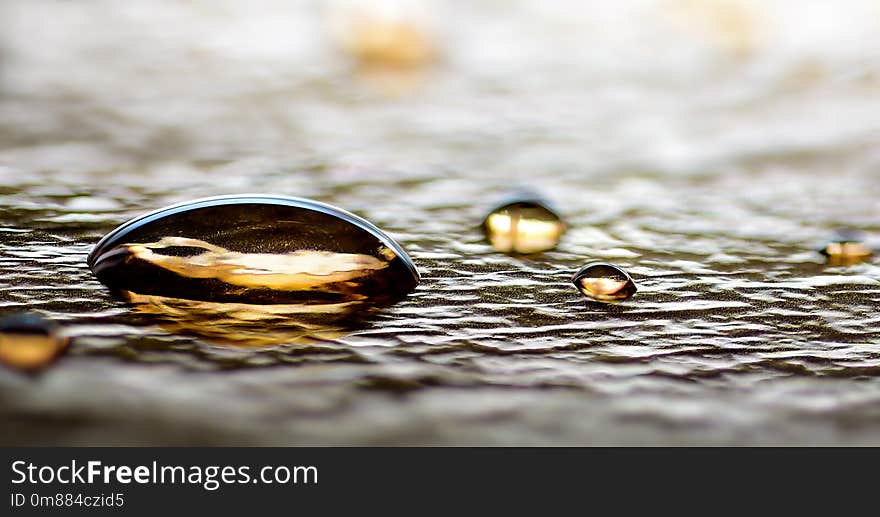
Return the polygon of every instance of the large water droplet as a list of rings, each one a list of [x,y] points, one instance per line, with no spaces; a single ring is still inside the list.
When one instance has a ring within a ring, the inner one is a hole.
[[[202,199],[161,209],[129,221],[104,237],[88,257],[89,266],[101,282],[128,298],[150,296],[172,299],[222,303],[287,305],[301,307],[301,312],[325,312],[331,308],[355,312],[396,303],[418,286],[419,276],[410,258],[396,242],[370,223],[346,211],[311,200],[281,196],[241,195]]]

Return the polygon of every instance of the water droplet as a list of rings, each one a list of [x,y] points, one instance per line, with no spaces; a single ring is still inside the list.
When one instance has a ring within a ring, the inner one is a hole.
[[[37,315],[28,313],[12,314],[0,320],[0,362],[15,369],[33,372],[41,369],[49,365],[67,349],[68,339],[57,334],[57,325]]]
[[[836,230],[833,236],[824,244],[820,247],[819,252],[827,257],[827,261],[829,265],[839,266],[856,264],[868,260],[873,254],[873,250],[865,243],[865,239],[863,234],[857,230],[847,228]]]
[[[306,199],[264,195],[240,195],[202,199],[164,208],[129,221],[104,237],[88,257],[89,266],[101,282],[128,298],[138,295],[208,302],[307,306],[311,312],[320,312],[327,307],[344,307],[353,311],[397,303],[418,285],[419,276],[410,258],[396,242],[369,222],[335,207]]]
[[[417,8],[426,6],[414,5],[410,2],[385,2],[373,7],[366,5],[354,7],[329,9],[327,18],[330,34],[336,41],[342,50],[361,65],[405,68],[425,65],[435,59],[438,53],[437,40],[433,26],[435,15],[429,10]]]
[[[537,199],[520,199],[502,205],[493,210],[483,222],[483,229],[488,241],[498,252],[517,254],[532,254],[554,249],[565,231],[565,225],[557,214],[543,202]]]
[[[582,294],[598,302],[611,303],[627,300],[637,291],[637,287],[628,273],[618,266],[608,263],[594,262],[586,265],[577,271],[573,276],[572,281]]]

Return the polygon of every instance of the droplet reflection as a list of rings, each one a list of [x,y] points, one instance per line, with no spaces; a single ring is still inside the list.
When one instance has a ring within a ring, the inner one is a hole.
[[[147,295],[127,292],[124,294],[136,312],[154,317],[161,328],[174,335],[191,335],[201,338],[214,345],[233,348],[257,349],[283,345],[299,345],[336,339],[349,333],[357,324],[360,318],[369,313],[369,307],[359,302],[316,304],[256,304],[207,302]]]
[[[347,294],[358,300],[365,296],[357,294],[358,280],[376,271],[388,267],[388,263],[369,255],[303,250],[282,254],[234,252],[200,240],[176,237],[166,237],[157,242],[145,244],[128,244],[127,249],[133,259],[141,260],[186,278],[213,279],[230,285],[253,289],[267,289],[298,292],[311,291],[327,294]],[[205,250],[200,253],[186,256],[166,255],[160,251],[182,246],[191,250]]]

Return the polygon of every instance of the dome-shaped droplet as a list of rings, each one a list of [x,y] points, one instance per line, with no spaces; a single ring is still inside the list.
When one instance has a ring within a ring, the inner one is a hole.
[[[483,221],[483,230],[489,242],[498,252],[516,254],[533,254],[554,249],[565,231],[565,225],[559,216],[545,203],[539,199],[528,197],[513,200],[495,208]]]
[[[67,349],[68,339],[59,335],[55,324],[37,315],[28,313],[20,313],[4,317],[0,322],[0,362],[12,368],[27,371],[36,371],[50,364]]]
[[[827,260],[830,265],[850,265],[859,263],[867,260],[873,255],[873,251],[869,245],[865,243],[865,236],[857,230],[845,228],[836,230],[830,239],[820,247],[819,252],[827,257]]]
[[[608,263],[594,262],[586,265],[577,271],[573,276],[572,281],[582,294],[596,301],[607,303],[611,303],[623,301],[629,298],[637,291],[637,287],[628,273],[618,266]]]
[[[280,304],[344,310],[357,306],[383,306],[397,302],[417,286],[419,276],[410,258],[396,242],[370,223],[352,214],[329,205],[301,198],[263,195],[240,195],[202,199],[161,209],[129,221],[104,237],[90,254],[88,264],[99,280],[112,289],[130,298],[135,295],[210,302],[250,304]]]

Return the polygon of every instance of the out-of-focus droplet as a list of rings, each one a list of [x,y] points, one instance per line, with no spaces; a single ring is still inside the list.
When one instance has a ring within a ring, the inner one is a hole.
[[[873,251],[865,242],[865,236],[860,232],[853,229],[838,229],[829,240],[820,247],[819,252],[827,257],[828,265],[851,265],[866,261],[872,257]]]
[[[582,294],[593,300],[604,303],[611,303],[623,301],[630,298],[637,291],[637,287],[628,273],[618,266],[608,263],[594,262],[586,265],[577,271],[572,278],[572,281]]]
[[[308,311],[371,309],[397,303],[418,285],[419,275],[409,256],[393,239],[365,220],[335,207],[307,199],[265,195],[239,195],[203,199],[164,208],[129,221],[104,237],[87,258],[89,266],[100,281],[123,296],[140,295],[219,303],[294,305],[308,306]]]
[[[404,68],[422,66],[434,60],[438,56],[432,27],[432,18],[423,5],[397,1],[378,0],[374,2],[337,2],[329,12],[329,22],[331,34],[337,42],[340,48],[359,65],[372,67],[377,66],[399,67]]]
[[[556,247],[565,231],[565,224],[561,219],[547,204],[536,198],[524,198],[505,203],[491,211],[484,221],[482,226],[487,239],[498,252],[516,254],[532,254],[550,250]]]
[[[762,42],[760,27],[761,20],[750,6],[742,0],[672,0],[671,4],[673,12],[677,13],[687,29],[699,35],[708,43],[736,59],[747,59],[756,53]]]
[[[21,313],[4,317],[0,322],[0,362],[15,369],[32,372],[39,370],[49,365],[67,349],[68,339],[59,335],[55,324],[37,315],[28,313]]]

